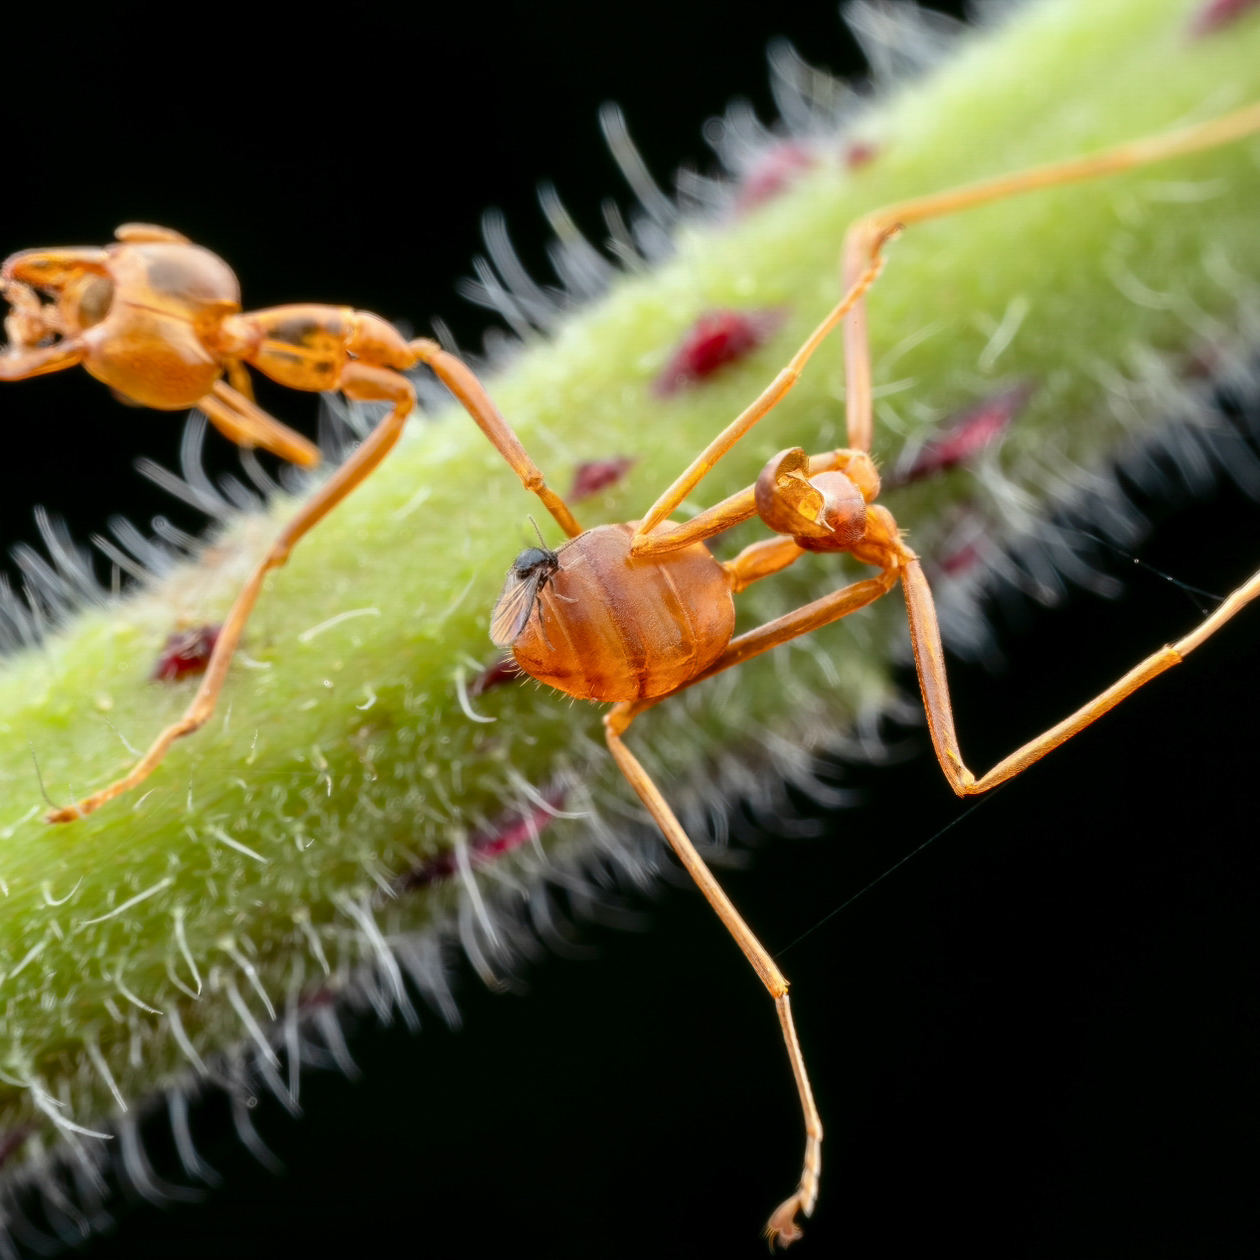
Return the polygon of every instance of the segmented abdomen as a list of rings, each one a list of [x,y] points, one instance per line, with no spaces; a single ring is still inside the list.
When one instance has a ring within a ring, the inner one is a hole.
[[[671,692],[709,665],[727,645],[733,632],[735,616],[728,575],[703,544],[643,561],[632,561],[628,552],[634,526],[620,523],[588,531],[559,549],[560,568],[541,593],[537,609],[512,649],[519,667],[530,675],[570,695],[603,702],[649,698]]]

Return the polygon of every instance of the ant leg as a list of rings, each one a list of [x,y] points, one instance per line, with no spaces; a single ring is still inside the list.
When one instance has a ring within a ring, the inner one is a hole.
[[[622,773],[650,812],[675,853],[728,930],[774,999],[805,1119],[806,1148],[801,1179],[797,1191],[774,1211],[765,1229],[772,1244],[780,1240],[785,1246],[803,1236],[794,1218],[798,1211],[808,1218],[815,1205],[821,1168],[822,1123],[816,1108],[792,1018],[788,994],[788,982],[714,878],[649,775],[620,738],[635,717],[630,704],[624,702],[614,706],[603,718],[608,746]]]
[[[408,345],[418,361],[426,364],[462,405],[518,476],[526,489],[536,494],[567,536],[573,538],[584,532],[564,501],[546,485],[543,475],[531,459],[517,436],[489,397],[484,387],[472,371],[460,360],[429,339],[417,339]]]
[[[215,382],[210,392],[195,404],[227,438],[239,446],[249,448],[260,447],[290,462],[305,467],[313,467],[319,464],[322,456],[315,445],[262,410],[247,396],[220,380]],[[236,362],[234,366],[245,372],[244,366]]]
[[[766,389],[699,454],[688,467],[657,500],[637,527],[631,547],[631,555],[642,555],[646,549],[646,536],[666,519],[725,454],[765,415],[785,396],[798,380],[805,365],[819,346],[874,283],[883,267],[882,248],[899,231],[897,225],[892,223],[885,231],[867,237],[868,254],[865,268],[851,284],[841,300],[815,329]]]
[[[225,364],[229,383],[236,392],[251,402],[255,402],[255,397],[252,380],[244,363],[239,360],[227,360]]]
[[[754,582],[779,572],[788,567],[806,553],[790,536],[775,536],[752,543],[731,560],[722,564],[730,578],[732,594],[739,594]]]
[[[911,639],[934,750],[953,791],[961,797],[986,792],[1013,777],[1088,726],[1149,681],[1181,661],[1260,594],[1260,571],[1231,593],[1220,606],[1191,633],[1151,654],[1116,682],[1064,720],[1016,750],[977,780],[962,760],[952,714],[943,653],[933,598],[919,562],[911,559],[901,570],[909,617]]]
[[[1253,104],[1230,114],[1164,134],[1132,141],[1086,156],[1048,164],[894,204],[869,213],[852,224],[846,234],[842,258],[842,284],[853,287],[869,265],[869,259],[890,230],[950,214],[1031,191],[1108,176],[1156,162],[1219,146],[1260,131],[1260,104]],[[847,426],[849,447],[869,452],[873,435],[871,366],[864,305],[859,296],[846,322],[844,333]]]
[[[292,519],[239,592],[219,634],[197,693],[182,717],[162,731],[127,775],[88,797],[45,815],[48,822],[68,822],[92,812],[145,780],[162,762],[172,743],[202,726],[212,716],[232,658],[268,573],[284,564],[295,544],[377,467],[397,441],[415,402],[414,391],[407,379],[389,370],[352,361],[343,370],[339,386],[348,397],[364,400],[387,400],[395,403],[392,410]]]
[[[0,381],[17,381],[40,375],[48,374],[78,365],[83,359],[86,348],[78,338],[59,341],[50,346],[0,354]]]

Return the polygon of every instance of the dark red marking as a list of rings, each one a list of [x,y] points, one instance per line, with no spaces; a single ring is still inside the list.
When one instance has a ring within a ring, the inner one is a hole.
[[[1205,343],[1190,352],[1187,357],[1184,370],[1188,378],[1197,380],[1210,379],[1219,373],[1224,366],[1225,356],[1218,347]]]
[[[869,164],[880,152],[879,147],[869,142],[861,141],[854,141],[847,146],[842,157],[843,165],[850,171],[859,169]]]
[[[1260,0],[1205,0],[1188,22],[1188,33],[1195,38],[1214,33],[1238,20],[1249,10],[1260,4]]]
[[[979,542],[974,539],[963,544],[939,559],[937,563],[940,570],[946,576],[958,576],[972,568],[982,559],[983,550]]]
[[[202,625],[170,636],[163,648],[153,675],[154,680],[165,682],[176,682],[190,675],[204,673],[220,632],[221,626]]]
[[[570,501],[579,502],[615,484],[622,479],[636,461],[629,457],[615,457],[605,460],[583,462],[576,468],[572,487],[568,496]]]
[[[817,165],[819,159],[809,148],[794,141],[785,141],[767,148],[741,176],[734,204],[736,215],[744,214],[781,194],[805,172]]]
[[[992,552],[984,517],[974,504],[968,503],[955,510],[947,533],[931,558],[931,570],[938,576],[958,577],[980,563]]]
[[[1031,397],[1034,388],[1031,383],[1022,382],[989,397],[955,415],[939,435],[925,444],[905,467],[896,468],[884,481],[885,488],[900,487],[948,471],[1000,438]]]
[[[36,1126],[33,1122],[27,1121],[17,1125],[0,1136],[0,1168],[4,1165],[10,1158],[20,1150],[30,1136],[35,1132]]]
[[[497,686],[516,681],[525,676],[511,656],[505,656],[486,669],[471,682],[468,691],[470,698],[474,698]]]
[[[332,1005],[336,1001],[336,996],[332,988],[326,985],[320,985],[303,994],[299,1000],[299,1009],[307,1011],[326,1006]]]
[[[738,362],[760,347],[778,330],[786,315],[782,309],[765,309],[753,311],[721,310],[702,315],[685,336],[676,352],[654,383],[653,390],[657,396],[668,396],[705,380],[727,365]]]
[[[532,806],[528,814],[522,815],[519,810],[509,811],[487,830],[475,833],[467,841],[469,857],[474,867],[487,864],[532,841],[533,836],[542,832],[554,817],[551,811],[563,808],[565,793],[560,788],[551,788],[540,795],[549,808],[539,805]],[[458,863],[454,850],[449,850],[418,865],[404,875],[400,882],[404,891],[410,891],[446,880],[458,871]]]

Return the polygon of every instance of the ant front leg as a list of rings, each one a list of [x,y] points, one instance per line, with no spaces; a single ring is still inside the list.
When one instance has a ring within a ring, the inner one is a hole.
[[[54,342],[51,346],[20,350],[12,349],[0,355],[0,381],[17,381],[60,371],[77,365],[82,362],[86,352],[86,348],[78,338]]]
[[[934,601],[918,559],[907,562],[901,572],[907,605],[913,650],[934,751],[953,791],[961,797],[983,793],[1009,780],[1084,729],[1151,680],[1176,665],[1260,594],[1260,571],[1235,590],[1196,629],[1173,644],[1156,651],[1066,719],[1023,745],[978,779],[964,764],[957,740]]]
[[[650,555],[656,549],[648,535],[666,520],[724,455],[785,397],[799,378],[806,364],[825,339],[856,305],[878,277],[883,266],[882,248],[899,233],[898,225],[893,224],[865,238],[867,253],[866,264],[839,302],[816,328],[765,390],[702,451],[651,507],[637,527],[631,547],[632,556]]]
[[[344,365],[339,383],[346,396],[363,401],[392,401],[393,408],[349,459],[325,482],[287,525],[260,564],[242,587],[221,629],[197,693],[182,717],[163,730],[128,774],[82,800],[48,813],[48,822],[68,822],[92,812],[143,782],[160,764],[175,741],[201,727],[213,713],[235,651],[260,594],[267,574],[285,563],[295,544],[375,469],[394,446],[415,403],[414,389],[406,379],[393,371],[356,362]]]
[[[229,365],[235,385],[244,384],[249,392],[230,386],[222,381],[216,381],[208,394],[199,399],[196,405],[223,435],[240,447],[248,449],[259,447],[287,461],[303,467],[315,467],[322,461],[319,449],[307,439],[273,418],[254,403],[248,377],[242,364],[236,362]]]
[[[408,346],[417,361],[427,365],[462,405],[520,479],[525,489],[537,495],[569,539],[584,532],[564,500],[547,486],[543,475],[526,451],[520,440],[494,404],[476,375],[460,360],[429,339],[417,339]]]
[[[888,234],[911,225],[1038,190],[1100,178],[1230,143],[1260,131],[1260,104],[1253,104],[1230,114],[1164,134],[1132,141],[1096,153],[1045,165],[886,206],[860,218],[847,230],[842,256],[842,283],[856,289]],[[870,452],[873,436],[872,377],[863,288],[845,320],[844,337],[847,435],[850,448]]]
[[[786,1245],[800,1238],[803,1232],[795,1219],[797,1212],[810,1217],[815,1206],[821,1169],[822,1125],[813,1097],[791,1012],[787,981],[768,952],[746,924],[703,861],[655,783],[621,738],[636,714],[633,704],[625,702],[616,705],[603,718],[607,744],[619,768],[651,814],[678,858],[741,949],[774,1000],[804,1114],[806,1146],[801,1178],[796,1192],[775,1210],[765,1228],[769,1242]]]

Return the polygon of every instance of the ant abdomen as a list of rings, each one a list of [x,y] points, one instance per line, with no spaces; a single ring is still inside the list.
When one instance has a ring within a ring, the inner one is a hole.
[[[512,646],[517,664],[531,676],[570,695],[599,702],[631,701],[670,693],[712,663],[726,647],[734,631],[735,614],[728,574],[702,543],[646,559],[632,560],[629,553],[634,524],[615,524],[589,530],[559,549],[559,568],[539,593],[536,611]]]

